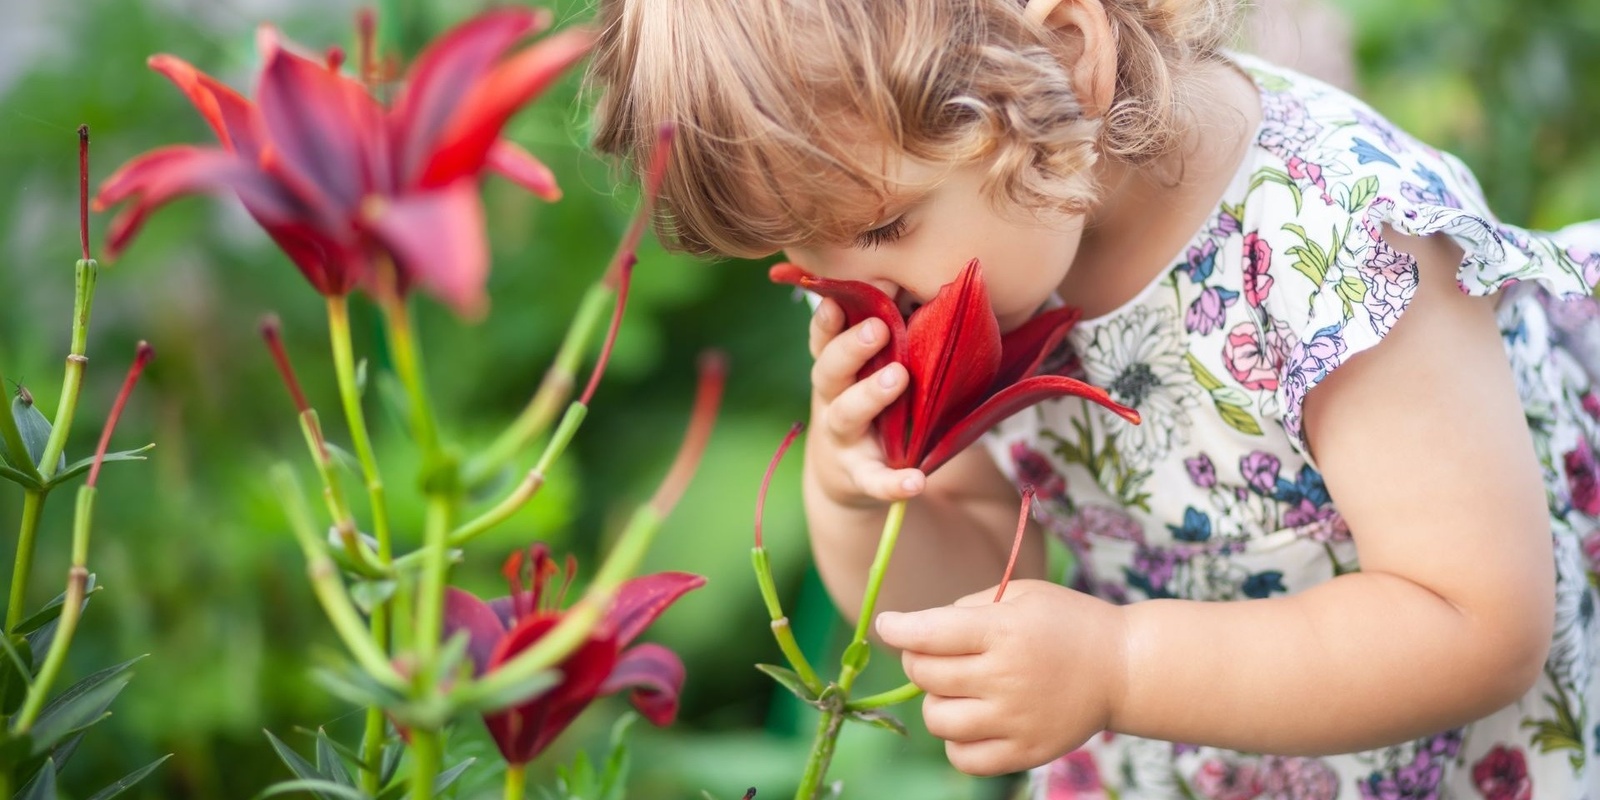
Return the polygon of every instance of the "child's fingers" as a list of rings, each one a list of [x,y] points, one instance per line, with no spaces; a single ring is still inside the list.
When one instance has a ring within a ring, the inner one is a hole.
[[[826,344],[839,334],[843,327],[845,317],[837,303],[830,299],[823,299],[817,307],[811,319],[809,338],[809,348],[813,359],[817,358]]]
[[[888,342],[888,332],[882,320],[869,319],[834,337],[824,345],[816,358],[811,375],[813,388],[825,402],[829,402],[855,382],[857,375],[870,357],[876,353]]]
[[[905,366],[893,362],[865,379],[854,383],[836,396],[828,406],[825,423],[829,432],[842,444],[853,443],[867,436],[876,417],[903,392],[907,384]]]
[[[917,469],[892,469],[883,464],[879,456],[868,456],[860,452],[844,457],[843,466],[858,493],[882,502],[891,502],[912,498],[920,494],[926,487],[926,477]]]

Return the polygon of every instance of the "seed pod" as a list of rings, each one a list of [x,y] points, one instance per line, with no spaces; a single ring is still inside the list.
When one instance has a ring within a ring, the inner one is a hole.
[[[19,386],[11,407],[11,412],[30,458],[39,469],[44,470],[43,465],[39,463],[43,456],[52,431],[52,424],[35,406],[31,395],[26,388]],[[64,452],[52,472],[59,471],[66,465]]]

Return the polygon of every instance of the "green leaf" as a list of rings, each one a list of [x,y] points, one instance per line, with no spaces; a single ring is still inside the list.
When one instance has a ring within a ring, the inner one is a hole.
[[[333,743],[324,730],[319,728],[316,739],[316,769],[338,783],[349,786],[355,785]]]
[[[140,656],[93,674],[74,685],[53,700],[42,712],[31,730],[34,741],[33,749],[36,755],[46,752],[57,742],[72,733],[85,729],[108,716],[107,709],[133,678],[127,669],[144,656]]]
[[[847,668],[855,670],[858,674],[865,669],[870,659],[871,651],[870,645],[864,641],[858,641],[850,644],[845,650],[841,659],[841,664]]]
[[[630,760],[630,750],[627,744],[626,738],[629,731],[639,718],[638,714],[629,712],[621,716],[613,725],[610,738],[610,750],[601,775],[599,800],[624,800]]]
[[[775,665],[763,664],[756,664],[756,669],[770,676],[798,698],[808,703],[815,703],[818,699],[817,695],[811,692],[795,672],[787,668]]]
[[[1193,353],[1186,353],[1185,358],[1196,380],[1202,388],[1210,392],[1223,388],[1225,384],[1203,366]]]
[[[343,791],[347,788],[331,780],[330,776],[320,771],[268,730],[263,730],[280,759],[299,780],[288,783],[320,783]],[[301,789],[311,792],[324,800],[333,800],[326,788],[316,788],[302,785]],[[282,783],[270,787],[268,791],[278,790],[288,784]],[[355,792],[356,797],[361,798],[361,792]],[[270,794],[257,795],[264,798]]]
[[[39,772],[30,783],[21,790],[16,796],[17,800],[57,800],[56,777],[56,767],[53,760],[47,759]]]
[[[1376,176],[1369,175],[1364,177],[1351,186],[1350,195],[1347,202],[1346,209],[1353,213],[1368,206],[1377,195],[1379,190],[1379,182]]]
[[[110,800],[138,783],[152,773],[171,757],[171,754],[167,754],[153,762],[131,773],[92,796],[88,800]]]
[[[1248,191],[1253,192],[1261,186],[1269,182],[1285,186],[1290,192],[1295,203],[1296,215],[1300,212],[1303,201],[1301,192],[1296,182],[1283,170],[1268,167],[1257,170],[1250,183]]]
[[[66,466],[47,481],[46,486],[54,487],[88,471],[92,466],[95,457],[91,456],[72,463],[70,466]],[[102,459],[102,463],[130,461],[143,461],[147,459],[143,454],[155,448],[154,442],[136,449],[109,453]]]
[[[18,767],[25,763],[32,755],[32,738],[28,733],[14,734],[6,727],[0,727],[0,770],[16,773]],[[28,773],[24,772],[20,774],[24,776]]]
[[[29,634],[58,618],[64,604],[66,595],[62,592],[37,612],[20,622],[12,632],[22,634]],[[100,588],[96,586],[94,574],[91,573],[85,585],[85,600]]]
[[[360,791],[328,780],[310,779],[301,779],[274,784],[255,796],[257,800],[270,797],[300,792],[309,792],[323,798],[344,798],[348,800],[370,800]]]
[[[850,711],[845,714],[847,718],[868,724],[872,726],[891,731],[903,736],[909,736],[906,726],[895,717],[880,709],[867,709],[869,710]]]
[[[1367,293],[1367,286],[1358,276],[1351,274],[1345,274],[1335,286],[1335,292],[1343,302],[1344,315],[1347,320],[1353,316],[1353,305],[1362,305]]]
[[[493,713],[528,701],[559,684],[561,677],[559,670],[549,669],[537,673],[525,680],[485,694],[476,686],[458,691],[458,700],[464,708],[482,714]]]
[[[52,430],[52,424],[39,410],[25,391],[20,391],[13,399],[11,411],[29,457],[36,466],[43,468],[38,462],[43,458]],[[58,458],[57,471],[66,464],[64,454]]]
[[[352,583],[349,590],[351,598],[362,612],[370,616],[376,608],[393,597],[397,587],[397,582],[390,579],[382,580],[363,580]]]
[[[0,659],[0,713],[9,716],[20,710],[32,681],[32,651],[25,637],[0,635],[0,646],[5,650],[4,657]]]
[[[25,489],[39,491],[43,489],[44,485],[30,476],[5,464],[0,464],[0,477],[21,485]],[[0,457],[3,457],[3,451],[0,451]]]
[[[1246,408],[1229,404],[1218,403],[1216,407],[1222,419],[1230,426],[1244,434],[1256,436],[1263,435],[1263,431],[1254,417]]]
[[[396,774],[403,755],[405,751],[404,743],[397,736],[386,744],[381,754],[379,774],[381,784],[387,784]]]
[[[598,788],[598,781],[595,771],[586,751],[580,750],[575,755],[570,765],[562,765],[558,767],[558,787],[562,795],[571,798],[587,798],[594,797]]]
[[[476,762],[477,758],[468,758],[438,775],[435,779],[433,786],[433,794],[437,796],[445,791],[453,784]]]
[[[358,706],[391,709],[403,703],[405,699],[393,690],[379,683],[365,672],[350,666],[337,668],[323,667],[314,668],[311,675],[312,681],[334,696]]]

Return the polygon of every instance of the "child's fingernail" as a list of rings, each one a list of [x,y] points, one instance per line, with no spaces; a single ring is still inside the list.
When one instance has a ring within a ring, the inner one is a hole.
[[[858,337],[860,341],[866,344],[870,344],[876,341],[877,335],[877,324],[869,323],[861,326],[858,330]]]
[[[875,626],[881,637],[883,633],[885,625],[893,625],[895,620],[899,618],[901,614],[897,612],[882,612],[876,617]]]
[[[900,381],[899,371],[890,366],[882,370],[878,374],[878,383],[884,388],[894,388]]]
[[[914,492],[920,490],[920,481],[914,477],[908,477],[902,480],[902,484],[903,489],[910,492]]]

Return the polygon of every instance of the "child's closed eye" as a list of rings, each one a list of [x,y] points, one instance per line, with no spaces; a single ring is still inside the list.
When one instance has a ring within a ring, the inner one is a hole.
[[[888,223],[864,232],[857,237],[855,244],[858,248],[867,249],[872,249],[892,243],[902,237],[906,231],[907,221],[904,214]]]

